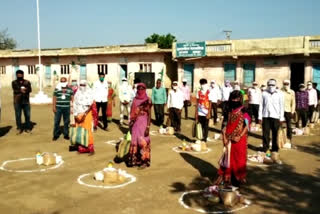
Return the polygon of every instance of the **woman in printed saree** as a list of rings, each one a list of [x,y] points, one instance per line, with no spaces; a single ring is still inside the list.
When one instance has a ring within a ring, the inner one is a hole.
[[[75,119],[75,126],[77,127],[81,127],[87,130],[88,132],[88,147],[86,147],[82,145],[78,145],[78,152],[83,153],[89,153],[93,154],[94,153],[93,140],[93,136],[92,132],[93,128],[93,122],[92,107],[94,102],[93,97],[91,90],[87,86],[87,84],[85,80],[80,81],[80,85],[79,89],[75,95],[74,100],[73,111]]]
[[[223,181],[227,185],[240,186],[238,185],[246,182],[246,173],[247,151],[247,140],[250,121],[250,118],[243,105],[242,95],[240,91],[233,91],[230,95],[228,103],[228,110],[227,125],[223,128],[222,133],[223,142],[225,150],[226,157],[225,161],[220,161],[220,168],[218,172],[219,177],[214,184],[219,184]]]
[[[112,87],[112,85],[111,81],[108,81],[108,96],[107,113],[107,119],[108,121],[112,121],[112,108],[115,107],[115,100],[114,100],[116,96],[115,91]]]
[[[130,118],[130,122],[129,126],[131,134],[131,143],[128,158],[126,162],[127,166],[131,167],[134,166],[138,166],[142,169],[150,166],[150,153],[151,153],[149,132],[151,113],[151,102],[150,98],[146,95],[146,85],[140,82],[137,86],[137,93],[133,101],[131,108]]]

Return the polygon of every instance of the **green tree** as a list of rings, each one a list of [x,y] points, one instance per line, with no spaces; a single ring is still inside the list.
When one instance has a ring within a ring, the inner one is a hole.
[[[169,33],[170,34],[164,35],[160,35],[155,33],[145,39],[145,43],[157,43],[159,48],[166,49],[172,48],[172,43],[177,41],[175,36]]]
[[[17,43],[15,39],[9,36],[8,31],[8,29],[6,29],[1,31],[0,32],[0,50],[11,49],[15,49],[17,45]]]

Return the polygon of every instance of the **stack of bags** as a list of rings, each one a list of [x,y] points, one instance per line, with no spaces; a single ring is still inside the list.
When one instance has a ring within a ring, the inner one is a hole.
[[[46,152],[41,154],[39,151],[36,156],[36,163],[39,165],[46,165],[44,166],[54,165],[58,164],[62,162],[62,157],[58,155],[55,153],[50,153]]]
[[[198,140],[194,143],[187,143],[184,141],[181,146],[179,146],[180,149],[184,151],[193,151],[197,152],[206,151],[208,150],[206,143],[199,140]]]
[[[94,179],[98,181],[103,181],[104,184],[120,184],[124,183],[127,179],[125,175],[126,175],[126,172],[123,170],[109,167],[107,168],[106,168],[102,171],[96,172],[94,175]]]
[[[160,134],[169,135],[173,135],[174,133],[174,128],[172,127],[168,127],[166,128],[160,127],[159,132]]]

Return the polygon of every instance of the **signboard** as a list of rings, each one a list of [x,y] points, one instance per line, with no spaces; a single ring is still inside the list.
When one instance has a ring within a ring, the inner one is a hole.
[[[182,57],[202,57],[206,56],[206,43],[204,42],[189,42],[187,43],[176,43],[176,56],[177,58]]]
[[[135,72],[134,78],[137,79],[137,78],[141,80],[142,83],[146,84],[146,86],[148,89],[152,89],[155,85],[155,73],[151,72]]]

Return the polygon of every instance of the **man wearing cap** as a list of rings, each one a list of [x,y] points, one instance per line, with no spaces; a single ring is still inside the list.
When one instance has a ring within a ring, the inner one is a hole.
[[[187,84],[187,80],[185,79],[183,79],[182,83],[183,83],[181,87],[180,88],[180,89],[183,94],[184,104],[185,118],[187,121],[188,117],[188,108],[191,104],[190,99],[190,89]]]
[[[228,101],[229,99],[230,94],[233,90],[233,89],[231,85],[229,80],[226,80],[224,86],[222,88],[222,114],[225,119],[227,116]],[[222,127],[223,127],[227,124],[225,124],[223,122]]]
[[[303,83],[299,85],[299,91],[296,92],[296,108],[298,116],[297,127],[299,127],[299,122],[301,118],[302,124],[302,128],[305,128],[307,124],[308,116],[307,114],[309,106],[308,104],[309,102],[309,95],[307,91],[305,90],[305,86]]]
[[[240,91],[241,89],[239,83],[240,82],[236,80],[234,83],[234,85],[233,90],[237,90]]]
[[[105,82],[105,74],[103,73],[99,73],[99,80],[94,83],[94,98],[96,103],[97,109],[97,115],[99,118],[99,112],[101,108],[102,110],[102,114],[103,130],[107,130],[108,125],[107,121],[107,117],[106,113],[107,111],[108,93],[108,84],[106,80]]]
[[[318,103],[317,92],[313,87],[312,83],[310,80],[307,84],[307,90],[309,98],[308,105],[309,105],[308,112],[308,118],[310,123],[312,123],[315,121],[312,121],[312,117],[313,113],[314,112],[316,108]]]
[[[171,123],[172,127],[176,130],[175,131],[179,133],[181,130],[181,113],[184,103],[184,99],[183,94],[178,87],[178,82],[176,81],[175,80],[172,84],[172,91],[171,89],[168,95],[167,107],[169,112],[169,116]]]
[[[270,129],[272,133],[272,150],[271,148],[273,162],[274,161],[279,164],[281,163],[278,152],[279,148],[277,143],[278,133],[281,124],[284,120],[284,102],[282,93],[276,89],[276,79],[270,79],[267,83],[267,90],[262,92],[262,97],[259,108],[259,124],[262,120],[263,142],[263,151],[266,152],[269,150],[270,134]]]
[[[212,117],[215,125],[217,124],[217,120],[218,116],[217,113],[218,103],[220,102],[221,98],[221,93],[218,85],[216,85],[215,80],[212,80],[210,86],[210,88],[209,99],[211,103],[212,113]]]
[[[69,140],[69,134],[70,114],[71,104],[73,101],[73,93],[72,89],[67,86],[67,78],[65,77],[61,77],[60,81],[57,85],[54,91],[53,96],[53,104],[54,120],[53,141],[56,141],[59,137],[61,133],[60,130],[60,123],[62,116],[63,118],[64,126],[63,131],[64,139]]]
[[[286,123],[287,133],[287,137],[291,144],[292,137],[291,118],[292,120],[295,110],[296,106],[295,93],[291,88],[290,90],[290,80],[284,80],[283,85],[282,91],[284,98],[284,115]]]
[[[128,83],[126,78],[124,78],[123,77],[121,86],[119,87],[119,91],[120,109],[120,125],[123,125],[124,113],[124,109],[128,110],[127,111],[128,116],[128,120],[129,120],[130,114],[130,109],[133,95],[132,97],[133,92],[134,93],[132,88]]]
[[[248,110],[249,114],[253,122],[253,116],[256,124],[258,124],[259,120],[258,122],[259,107],[261,100],[261,91],[258,86],[258,83],[256,82],[252,82],[253,85],[250,89],[249,87],[248,94],[249,101]]]
[[[154,88],[153,86],[151,99],[154,107],[155,116],[156,120],[156,124],[160,126],[163,124],[164,120],[164,107],[167,101],[167,97],[166,90],[165,88],[161,86],[161,79],[158,79]]]

